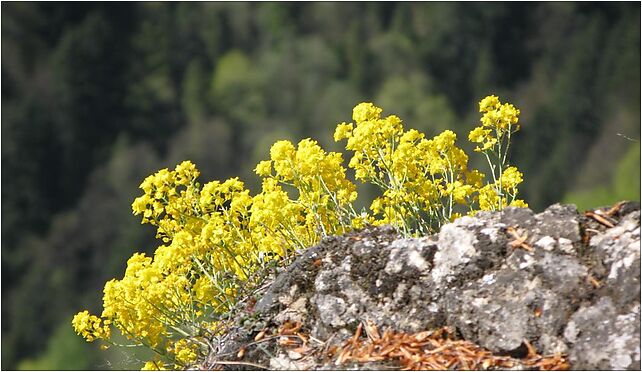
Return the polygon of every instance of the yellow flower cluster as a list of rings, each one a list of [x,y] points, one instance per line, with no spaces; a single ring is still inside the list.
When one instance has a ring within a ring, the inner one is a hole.
[[[110,322],[109,320],[102,321],[101,319],[96,316],[92,315],[86,310],[75,315],[72,321],[72,324],[77,334],[83,336],[88,342],[92,342],[97,339],[108,339],[111,335],[109,326]]]
[[[370,206],[373,215],[368,222],[378,225],[383,224],[393,224],[407,234],[416,233],[422,234],[429,233],[454,216],[456,204],[467,205],[472,204],[474,191],[479,187],[480,179],[484,177],[480,172],[467,170],[468,158],[464,151],[455,145],[456,134],[448,130],[431,139],[426,139],[424,134],[412,129],[405,131],[400,119],[393,115],[381,118],[382,109],[370,103],[361,103],[354,108],[353,115],[354,123],[342,123],[338,125],[333,138],[338,141],[347,139],[346,149],[355,152],[348,166],[355,170],[355,177],[361,181],[375,184],[381,188],[383,194],[374,200]]]
[[[150,370],[154,371],[159,370],[169,370],[164,363],[158,361],[150,360],[152,361],[147,361],[141,369],[142,371]]]
[[[484,114],[481,119],[482,126],[475,128],[469,135],[469,141],[476,143],[482,143],[481,147],[476,147],[475,151],[482,152],[493,149],[498,145],[502,145],[502,141],[506,136],[510,141],[510,135],[518,131],[521,127],[517,124],[519,118],[520,110],[515,108],[512,104],[507,103],[501,104],[497,96],[492,95],[483,99],[479,104],[479,111]]]
[[[180,339],[167,349],[168,351],[174,354],[178,363],[175,367],[177,367],[189,365],[197,361],[199,353],[199,345],[186,339]]]
[[[497,96],[492,95],[486,97],[480,101],[479,108],[479,112],[484,113],[480,121],[482,122],[483,126],[492,128],[495,127],[504,130],[508,130],[510,126],[517,124],[520,110],[516,109],[512,104],[508,103],[501,104]]]
[[[198,349],[182,347],[186,338],[212,333],[206,324],[205,314],[222,314],[232,308],[240,285],[248,281],[253,273],[272,260],[287,256],[289,251],[314,245],[325,235],[346,232],[351,224],[349,208],[357,196],[355,185],[346,179],[341,153],[326,153],[313,140],[303,140],[295,147],[287,141],[276,142],[271,151],[271,159],[258,165],[257,172],[264,177],[262,192],[253,197],[238,178],[209,182],[202,186],[195,180],[200,173],[190,161],[183,162],[172,171],[164,169],[145,179],[140,187],[145,192],[132,203],[133,214],[142,215],[142,222],[157,226],[157,236],[167,244],[159,246],[151,258],[137,252],[128,261],[124,277],[120,280],[113,279],[105,284],[102,318],[91,315],[91,320],[112,323],[130,340],[155,350],[166,358],[146,364],[145,369],[189,364],[198,358]],[[88,341],[97,338],[94,333],[80,332]],[[286,187],[298,192],[297,198],[291,199]]]
[[[253,267],[251,261],[258,255],[251,243],[251,234],[248,230],[252,197],[238,178],[211,182],[202,187],[196,182],[199,172],[191,162],[187,161],[180,164],[172,171],[164,169],[145,179],[140,187],[145,192],[132,203],[133,214],[142,214],[142,221],[157,226],[157,235],[167,244],[159,246],[151,258],[137,252],[128,261],[124,276],[121,280],[113,279],[105,284],[101,318],[92,315],[89,319],[94,322],[103,318],[105,324],[112,324],[137,345],[148,346],[165,359],[147,363],[146,368],[166,367],[175,364],[181,366],[195,361],[198,356],[198,349],[186,348],[184,342],[189,338],[211,334],[206,315],[215,312],[222,313],[231,307],[240,281],[246,280]],[[74,317],[74,326],[88,341],[97,336],[83,331],[83,312]]]
[[[318,241],[321,236],[343,233],[352,225],[353,212],[352,203],[357,197],[356,186],[346,178],[346,170],[342,165],[343,161],[342,154],[334,152],[327,153],[312,139],[304,139],[295,147],[290,141],[277,141],[270,150],[270,160],[260,162],[255,169],[256,173],[263,178],[263,189],[261,194],[256,198],[253,213],[257,227],[262,227],[278,234],[285,234],[284,239],[296,243],[304,248]],[[292,189],[297,197],[293,200],[289,200],[286,188]]]
[[[482,125],[472,130],[469,134],[469,141],[482,145],[475,148],[476,152],[484,153],[490,167],[493,182],[480,191],[479,202],[481,210],[496,210],[508,205],[523,207],[528,205],[522,200],[516,199],[517,193],[517,185],[523,181],[523,175],[514,167],[508,167],[507,160],[511,139],[511,135],[520,130],[519,119],[520,110],[509,103],[502,104],[497,96],[491,95],[481,100],[479,104],[479,112],[484,114],[480,120]]]
[[[178,223],[189,216],[198,197],[198,189],[195,184],[195,180],[200,173],[192,162],[186,161],[176,166],[174,171],[163,169],[145,179],[139,187],[146,193],[134,200],[132,207],[134,214],[143,214],[142,223],[149,223],[158,227],[157,237],[162,238],[164,242],[169,242],[174,234],[182,229]]]
[[[262,178],[262,191],[253,197],[238,178],[209,182],[203,185],[196,181],[200,173],[193,163],[185,160],[173,170],[163,169],[146,178],[139,187],[144,193],[132,202],[133,213],[157,228],[157,237],[163,241],[151,257],[136,252],[129,260],[122,280],[112,279],[105,284],[102,315],[98,317],[86,311],[77,314],[72,322],[76,332],[88,341],[100,339],[111,344],[110,331],[112,325],[136,345],[143,345],[155,351],[159,358],[146,363],[142,369],[171,369],[191,366],[203,356],[205,341],[222,331],[219,326],[227,312],[231,311],[243,289],[255,285],[255,273],[273,261],[289,256],[293,251],[315,245],[323,236],[339,234],[368,225],[392,224],[406,235],[427,234],[466,212],[501,209],[504,205],[526,206],[524,202],[515,198],[524,175],[515,168],[506,164],[510,134],[518,130],[517,121],[519,111],[509,104],[501,104],[496,96],[490,96],[481,101],[482,126],[472,131],[469,138],[478,144],[490,163],[493,181],[484,184],[485,175],[477,170],[468,168],[468,156],[456,145],[457,135],[448,130],[430,139],[414,129],[405,130],[400,119],[393,115],[382,117],[382,110],[371,103],[361,103],[353,109],[352,123],[339,123],[334,134],[335,141],[347,140],[346,149],[353,152],[349,165],[357,180],[377,185],[382,193],[370,203],[369,210],[355,211],[353,204],[357,198],[357,186],[347,178],[341,153],[324,151],[314,140],[304,139],[296,145],[288,141],[278,141],[271,147],[269,159],[256,164],[255,173]]]

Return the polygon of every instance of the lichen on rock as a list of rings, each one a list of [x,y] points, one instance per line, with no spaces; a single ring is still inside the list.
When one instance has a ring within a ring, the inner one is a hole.
[[[500,212],[482,212],[473,217],[464,217],[444,226],[438,234],[419,238],[402,238],[391,226],[371,227],[342,236],[325,238],[321,243],[308,249],[289,267],[279,275],[257,303],[253,315],[276,328],[287,321],[300,322],[308,337],[324,342],[325,348],[347,341],[362,322],[370,322],[379,328],[407,332],[418,332],[448,326],[460,337],[499,355],[525,358],[532,346],[541,354],[567,354],[571,369],[640,369],[640,216],[639,203],[623,204],[611,218],[617,223],[610,229],[572,207],[557,204],[536,215],[532,210],[510,207]],[[287,353],[275,346],[272,355],[258,350],[245,356],[272,368],[299,366],[316,369],[337,368],[333,363],[318,356],[288,360]],[[232,341],[223,349],[229,353],[240,345],[251,343],[254,332],[240,326]]]

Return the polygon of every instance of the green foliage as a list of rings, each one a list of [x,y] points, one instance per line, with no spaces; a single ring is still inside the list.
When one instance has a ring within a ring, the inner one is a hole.
[[[192,122],[203,120],[207,112],[207,103],[205,97],[207,97],[207,74],[202,64],[199,60],[194,60],[189,63],[186,69],[182,87],[183,92],[182,107],[188,120]]]
[[[69,327],[67,321],[56,327],[48,341],[45,351],[36,358],[23,360],[17,367],[18,370],[82,370],[96,361],[92,356],[92,348],[85,342],[79,339]]]
[[[241,50],[234,50],[225,54],[219,59],[214,72],[211,88],[212,105],[218,110],[224,113],[234,121],[240,123],[249,123],[257,115],[262,116],[265,109],[263,96],[259,94],[261,85],[260,76],[252,61]]]
[[[641,177],[640,171],[641,167],[641,147],[639,142],[629,146],[629,149],[617,165],[615,176],[613,183],[613,190],[616,197],[625,200],[639,200],[641,185],[640,183]]]
[[[612,205],[619,201],[626,200],[640,200],[640,181],[641,177],[640,170],[641,165],[640,160],[641,155],[639,142],[629,145],[629,149],[617,165],[614,178],[611,183],[605,186],[597,186],[588,190],[571,192],[564,197],[564,202],[576,204],[579,210],[586,210],[602,206],[607,206]]]

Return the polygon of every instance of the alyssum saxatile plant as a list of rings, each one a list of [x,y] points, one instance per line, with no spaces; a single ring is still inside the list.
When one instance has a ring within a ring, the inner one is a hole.
[[[124,278],[107,282],[104,289],[103,311],[100,317],[83,310],[74,317],[72,323],[76,332],[90,342],[100,339],[106,347],[116,344],[110,336],[115,328],[131,342],[125,346],[144,346],[154,351],[157,357],[144,364],[143,369],[185,368],[198,362],[208,352],[208,341],[222,332],[224,320],[234,308],[242,289],[258,285],[256,274],[295,251],[317,244],[323,236],[340,234],[369,225],[392,224],[406,236],[426,235],[437,231],[440,226],[466,213],[473,214],[481,210],[499,210],[508,205],[524,207],[527,203],[516,198],[523,174],[507,162],[511,136],[520,129],[518,122],[519,110],[509,103],[502,104],[496,96],[489,96],[480,101],[481,125],[469,133],[469,140],[479,145],[474,150],[484,155],[490,167],[490,180],[480,171],[468,168],[468,156],[456,144],[456,134],[447,130],[430,140],[414,129],[404,130],[401,119],[394,115],[381,117],[382,109],[370,103],[361,103],[353,109],[353,123],[339,123],[334,134],[335,141],[346,141],[346,149],[353,153],[348,165],[354,171],[356,180],[376,185],[382,192],[370,204],[369,209],[356,210],[353,204],[357,198],[357,186],[346,175],[341,153],[325,152],[314,140],[304,139],[296,145],[288,141],[278,141],[271,147],[269,160],[261,161],[254,170],[262,179],[262,191],[253,197],[238,178],[201,184],[196,180],[200,173],[192,162],[185,161],[172,170],[164,169],[146,178],[139,187],[145,192],[132,203],[133,213],[142,216],[142,222],[157,227],[157,237],[163,241],[151,258],[137,252],[128,260]]]

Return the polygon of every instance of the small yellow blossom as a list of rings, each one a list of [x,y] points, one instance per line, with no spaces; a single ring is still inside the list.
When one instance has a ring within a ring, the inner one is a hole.
[[[372,103],[365,103],[365,102],[357,105],[353,110],[353,120],[356,122],[362,122],[366,121],[379,119],[382,109],[373,105]]]
[[[490,95],[481,100],[479,104],[479,112],[485,112],[496,109],[499,105],[500,104],[498,96]]]
[[[353,128],[353,124],[352,123],[348,123],[342,122],[344,123],[339,124],[336,129],[334,133],[334,140],[338,142],[339,141],[346,138],[349,138],[351,134]]]
[[[525,201],[517,199],[510,203],[510,206],[522,208],[528,208],[528,204]]]
[[[510,192],[515,189],[523,180],[523,174],[519,171],[518,171],[516,167],[511,166],[504,170],[501,178],[502,188],[507,191],[512,193],[514,192]]]
[[[255,173],[260,176],[265,177],[270,175],[271,171],[271,161],[267,160],[266,161],[262,161],[258,163],[255,169]]]
[[[108,339],[110,336],[110,332],[109,321],[104,321],[85,310],[85,311],[77,313],[72,320],[72,324],[77,334],[85,338],[89,343],[97,339]]]
[[[173,348],[170,346],[169,350],[174,353],[176,361],[182,365],[185,366],[189,365],[195,362],[198,358],[198,349],[199,349],[197,344],[186,339],[181,339],[173,344]]]
[[[470,132],[469,137],[468,137],[471,142],[477,143],[481,143],[485,141],[488,137],[489,136],[491,131],[489,129],[485,129],[482,127],[478,127],[476,128]]]
[[[168,370],[164,364],[162,362],[158,361],[149,361],[144,364],[144,366],[140,369],[144,371],[149,370]]]

